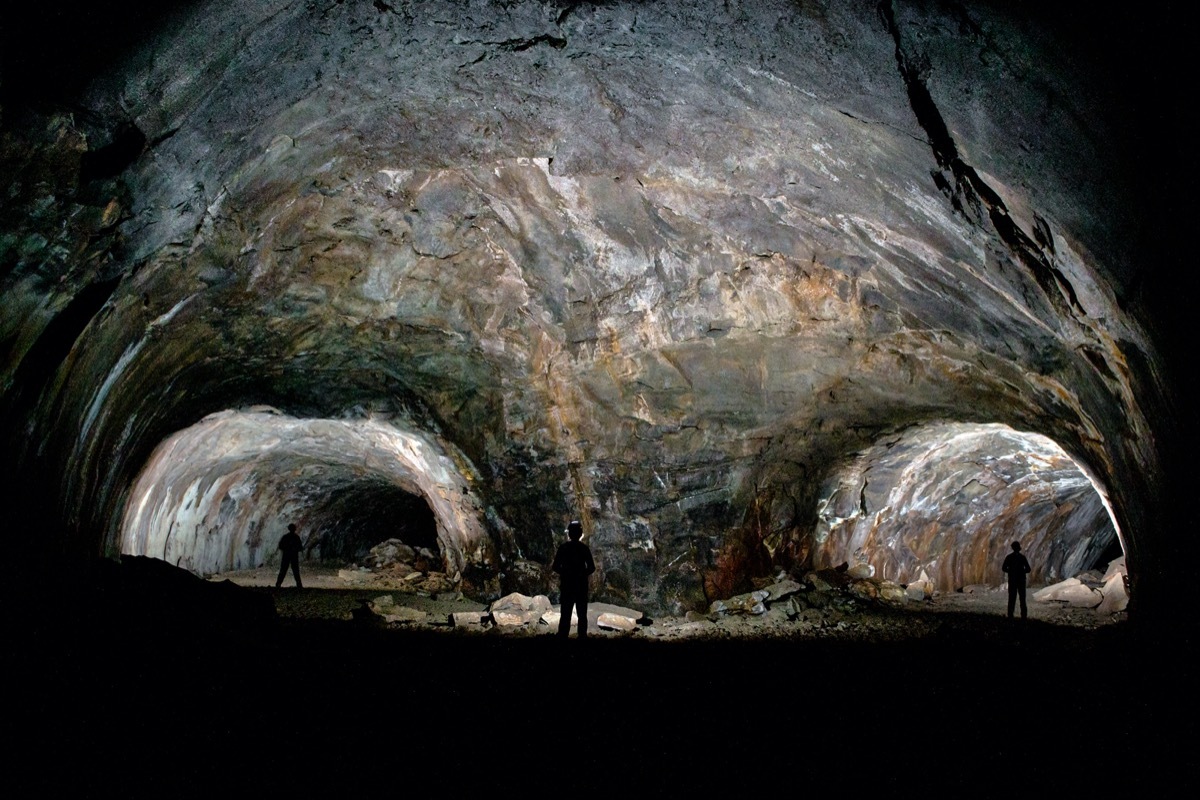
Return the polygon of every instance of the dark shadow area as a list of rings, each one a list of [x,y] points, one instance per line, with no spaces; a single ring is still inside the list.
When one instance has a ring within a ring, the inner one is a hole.
[[[397,539],[415,549],[426,548],[436,555],[439,551],[435,517],[426,500],[384,480],[361,480],[347,485],[332,493],[322,505],[313,510],[314,527],[320,532],[315,545],[323,562],[362,562],[374,546],[390,539]]]
[[[269,594],[204,581],[151,565],[127,563],[98,571],[91,585],[55,586],[14,621],[2,666],[16,692],[3,721],[18,790],[120,787],[122,791],[196,792],[255,786],[312,792],[390,787],[416,774],[435,775],[459,792],[505,789],[526,796],[567,787],[640,796],[665,791],[669,796],[735,781],[743,797],[762,791],[983,792],[1016,764],[1031,794],[1169,785],[1183,794],[1194,783],[1195,715],[1190,643],[1127,624],[1089,632],[968,615],[940,616],[927,633],[907,640],[727,640],[660,643],[623,637],[586,641],[398,629],[352,621],[287,621],[265,612]],[[42,769],[47,752],[71,769]],[[569,756],[560,747],[564,725],[573,731]]]
[[[13,2],[5,4],[0,32],[0,103],[16,101],[36,103],[64,99],[83,88],[92,75],[100,74],[117,63],[161,26],[178,19],[179,12],[194,4],[197,0],[167,0],[150,4],[125,0],[99,4],[75,0],[59,0],[53,3]]]

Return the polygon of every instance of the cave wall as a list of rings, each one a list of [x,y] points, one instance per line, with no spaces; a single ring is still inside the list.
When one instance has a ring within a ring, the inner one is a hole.
[[[925,422],[995,422],[1050,437],[1086,466],[1111,496],[1136,580],[1168,570],[1161,521],[1167,442],[1174,439],[1174,389],[1138,288],[1146,282],[1137,171],[1127,169],[1118,104],[1105,105],[1112,66],[1085,49],[1062,47],[1061,32],[984,3],[757,3],[341,2],[325,6],[268,0],[184,4],[152,35],[81,85],[70,112],[7,105],[3,151],[10,188],[4,209],[3,394],[12,492],[35,497],[50,554],[112,554],[136,477],[161,441],[213,413],[267,404],[296,419],[396,418],[457,454],[465,492],[498,564],[548,559],[564,519],[580,516],[600,563],[600,597],[677,611],[744,588],[751,577],[810,563],[821,483],[882,436]]]

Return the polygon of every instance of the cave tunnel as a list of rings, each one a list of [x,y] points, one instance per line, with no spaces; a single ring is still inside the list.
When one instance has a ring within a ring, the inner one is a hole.
[[[344,565],[363,560],[374,546],[391,539],[441,555],[437,571],[456,572],[486,551],[482,526],[464,480],[448,457],[427,439],[399,428],[393,420],[330,420],[290,418],[273,409],[219,412],[168,438],[155,451],[132,486],[119,534],[120,553],[154,557],[202,575],[256,568],[278,559],[277,545],[289,524],[297,524],[308,561]]]
[[[1143,143],[1145,114],[1168,113],[1146,89],[1160,61],[1112,62],[1109,29],[1079,37],[1058,11],[1008,13],[996,3],[656,3],[479,2],[453,12],[436,3],[339,2],[319,13],[265,1],[238,6],[192,1],[139,17],[118,4],[105,18],[116,44],[102,53],[85,46],[97,15],[31,14],[30,31],[62,27],[78,47],[55,58],[8,32],[3,103],[3,388],[6,488],[39,557],[83,563],[127,553],[152,554],[201,574],[263,562],[289,517],[307,522],[313,558],[357,559],[378,535],[435,544],[448,574],[498,576],[514,561],[548,561],[565,519],[581,517],[599,561],[601,598],[679,614],[776,573],[878,556],[880,571],[906,581],[920,565],[945,588],[997,580],[994,564],[1008,538],[1031,538],[1045,581],[1124,553],[1136,604],[1171,591],[1179,562],[1167,496],[1179,478],[1184,389],[1178,312],[1160,272],[1178,260],[1173,208],[1163,212],[1130,152]],[[1027,437],[1006,455],[979,445],[975,477],[952,487],[931,467],[918,479],[893,458],[925,436],[989,424]],[[1038,437],[1057,443],[1077,473],[1060,472]]]
[[[579,759],[594,786],[616,796],[683,795],[735,775],[745,795],[786,791],[972,794],[1020,768],[1023,790],[1049,794],[1130,788],[1184,795],[1195,777],[1194,582],[1194,320],[1184,282],[1195,270],[1194,28],[1186,4],[1152,0],[1130,7],[996,0],[194,0],[155,2],[7,4],[0,16],[0,508],[4,513],[6,610],[16,630],[0,657],[13,699],[4,716],[8,780],[29,796],[62,796],[50,783],[86,782],[85,794],[234,786],[234,762],[313,794],[324,776],[343,794],[358,780],[492,792],[517,775],[521,797],[561,771],[552,738],[566,719],[556,686],[581,690]],[[220,575],[278,564],[277,542],[291,521],[305,538],[304,563],[337,571],[391,538],[430,552],[444,581],[419,601],[483,607],[512,589],[540,586],[569,519],[580,519],[596,562],[592,601],[636,609],[654,622],[575,648],[546,638],[379,622],[375,589],[334,592],[234,585]],[[1042,584],[1124,559],[1130,606],[1095,628],[1012,623],[998,614],[946,614],[908,599],[865,621],[829,605],[782,618],[779,636],[653,641],[655,624],[734,631],[738,618],[709,619],[711,603],[846,565],[910,588],[925,577],[951,600],[1002,581],[998,566],[1011,540],[1024,542]],[[334,597],[348,606],[320,621],[283,613]],[[901,618],[899,639],[869,625]]]
[[[814,565],[827,568],[842,563],[870,565],[872,573],[902,584],[923,578],[940,591],[960,591],[968,585],[999,585],[1007,579],[999,569],[1012,541],[1019,541],[1034,570],[1029,579],[1035,584],[1052,584],[1095,568],[1102,572],[1123,553],[1106,498],[1074,460],[1046,436],[1016,432],[1005,425],[960,424],[926,424],[878,442],[828,479],[819,502]]]

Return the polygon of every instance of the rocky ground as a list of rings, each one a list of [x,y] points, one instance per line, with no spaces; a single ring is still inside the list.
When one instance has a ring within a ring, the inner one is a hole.
[[[1001,588],[976,587],[971,592],[935,592],[926,600],[905,600],[898,603],[876,603],[848,597],[820,608],[802,608],[790,618],[783,608],[768,608],[763,614],[692,614],[682,617],[644,617],[631,632],[597,626],[593,607],[591,632],[603,638],[637,637],[642,639],[796,637],[816,637],[866,641],[921,638],[944,624],[946,615],[957,615],[957,623],[977,622],[988,627],[1006,617],[1007,592]],[[329,567],[306,567],[302,574],[305,588],[296,591],[289,574],[282,589],[275,589],[275,567],[216,574],[209,580],[229,582],[269,596],[279,617],[289,621],[371,619],[397,629],[423,629],[461,633],[492,633],[511,636],[551,635],[555,629],[544,621],[514,626],[489,625],[486,614],[490,605],[453,591],[433,592],[415,590],[386,575],[363,571],[351,582],[345,579],[346,570]],[[1034,601],[1034,596],[1043,586],[1033,585],[1028,588],[1029,620],[1082,631],[1120,624],[1126,619],[1126,612],[1106,613],[1057,601]],[[402,621],[383,622],[382,615],[369,613],[382,597],[424,615]],[[450,615],[463,612],[480,612],[485,615],[482,624],[453,626]]]

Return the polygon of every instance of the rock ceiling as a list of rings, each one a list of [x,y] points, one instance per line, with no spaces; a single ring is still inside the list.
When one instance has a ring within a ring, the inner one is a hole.
[[[397,496],[419,496],[429,505],[448,573],[493,588],[521,561],[546,561],[567,518],[581,517],[601,566],[600,596],[649,608],[692,609],[779,570],[857,557],[898,581],[924,567],[945,586],[992,579],[1009,537],[1024,536],[1048,575],[1091,566],[1119,532],[1136,585],[1168,567],[1161,515],[1175,398],[1141,293],[1147,268],[1139,178],[1123,158],[1126,132],[1105,112],[1105,74],[1051,34],[987,4],[730,2],[649,3],[213,2],[183,5],[124,58],[103,66],[65,107],[5,107],[1,330],[9,487],[50,518],[49,553],[147,552],[202,572],[249,564],[270,554],[290,518],[334,538],[339,518],[382,531],[411,510]],[[989,509],[963,532],[967,500]]]

